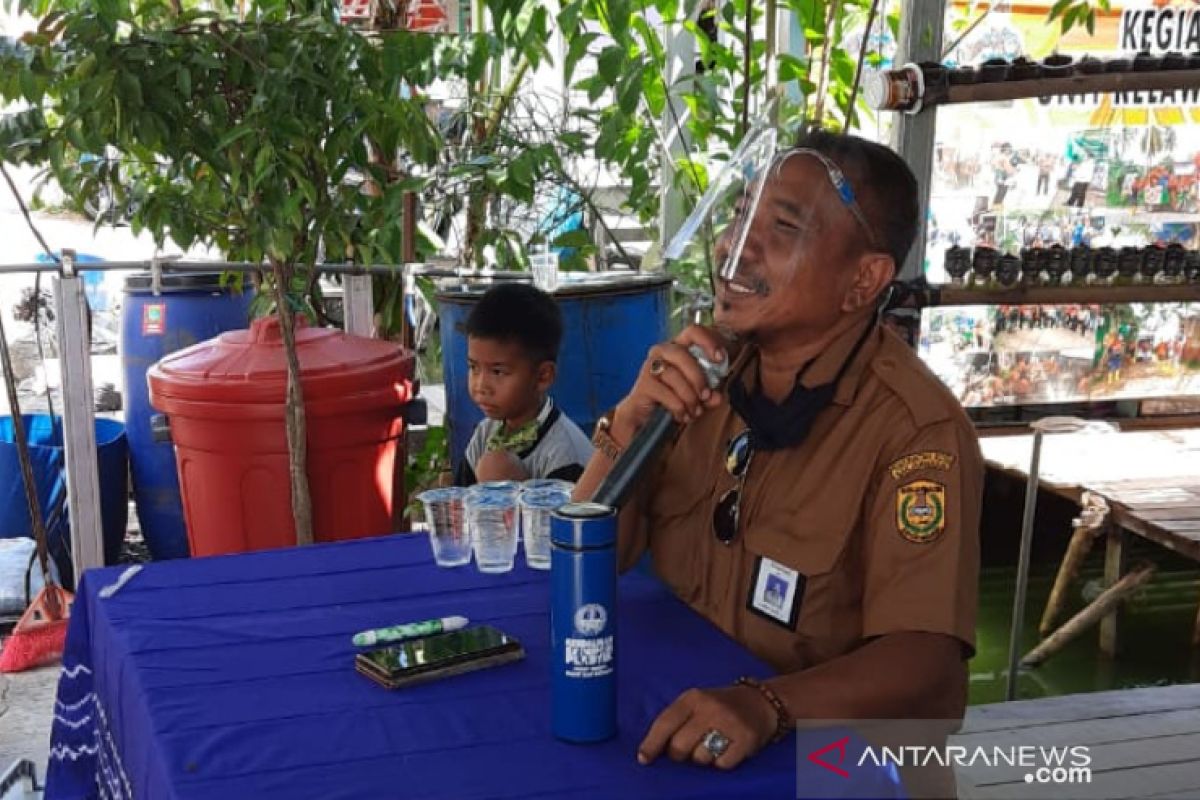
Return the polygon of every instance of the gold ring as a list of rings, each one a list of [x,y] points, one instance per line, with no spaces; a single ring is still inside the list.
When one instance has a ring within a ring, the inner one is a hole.
[[[650,362],[649,369],[649,373],[654,376],[660,376],[666,370],[666,363],[662,359],[656,358]]]

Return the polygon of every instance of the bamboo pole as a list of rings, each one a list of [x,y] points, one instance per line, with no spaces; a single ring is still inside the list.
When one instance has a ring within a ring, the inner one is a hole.
[[[1152,563],[1144,562],[1107,589],[1092,602],[1021,659],[1021,667],[1035,667],[1059,651],[1067,644],[1089,628],[1096,624],[1130,595],[1151,578],[1156,568]]]
[[[1108,508],[1103,498],[1090,492],[1084,492],[1081,515],[1073,520],[1073,533],[1068,547],[1058,571],[1039,626],[1039,634],[1043,639],[1050,634],[1065,605],[1069,588],[1076,578],[1107,518]]]

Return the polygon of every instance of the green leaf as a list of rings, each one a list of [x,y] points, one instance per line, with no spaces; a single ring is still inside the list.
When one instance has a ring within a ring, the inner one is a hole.
[[[176,87],[181,95],[186,99],[190,99],[192,91],[191,78],[190,72],[186,66],[181,66],[176,74]]]
[[[779,54],[777,58],[778,77],[780,81],[798,80],[807,77],[810,64],[807,58],[799,58],[790,54]]]
[[[645,69],[642,76],[642,92],[651,113],[657,117],[665,111],[667,96],[661,73],[653,69]]]
[[[134,110],[140,109],[143,105],[142,84],[135,72],[123,71],[118,74],[118,83],[122,99],[127,108]]]
[[[583,9],[583,0],[573,0],[564,5],[557,18],[558,27],[566,37],[578,35],[578,25]]]
[[[22,95],[26,101],[32,104],[38,103],[40,99],[38,86],[36,78],[30,70],[26,69],[22,69],[19,73],[19,81]]]
[[[619,79],[626,58],[625,49],[617,45],[609,45],[602,51],[597,59],[597,75],[609,86],[615,85]]]
[[[551,242],[551,246],[555,248],[572,248],[583,247],[591,244],[591,238],[588,232],[583,229],[576,229],[559,235]]]
[[[238,126],[228,132],[216,143],[216,150],[225,150],[230,147],[233,143],[254,133],[255,129],[249,126]]]
[[[570,85],[575,70],[579,61],[586,55],[591,44],[600,36],[596,33],[582,33],[569,38],[568,51],[564,60],[563,74],[565,84]]]
[[[646,64],[641,64],[634,70],[627,72],[622,78],[617,88],[617,101],[619,109],[625,114],[632,114],[637,110],[642,94],[642,84],[643,76],[646,72]]]
[[[269,144],[262,146],[257,152],[253,164],[253,170],[251,184],[252,189],[257,187],[274,169],[275,163],[273,159],[273,151]]]
[[[1067,10],[1062,18],[1061,29],[1064,34],[1071,29],[1075,24],[1077,18],[1081,10],[1078,6],[1074,6]]]
[[[1064,11],[1074,0],[1057,0],[1051,8],[1047,16],[1047,21],[1052,21],[1060,16]]]
[[[628,34],[628,28],[631,17],[631,11],[630,0],[608,0],[608,19],[610,26],[610,33],[615,41],[621,42],[625,40]]]

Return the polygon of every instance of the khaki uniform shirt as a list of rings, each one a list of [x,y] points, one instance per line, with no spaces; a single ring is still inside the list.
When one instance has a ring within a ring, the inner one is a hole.
[[[650,480],[636,490],[621,516],[620,551],[622,568],[631,567],[648,548],[656,572],[683,601],[781,672],[799,671],[849,652],[870,638],[901,631],[925,631],[954,635],[973,652],[979,556],[978,535],[984,466],[972,425],[953,396],[900,339],[881,326],[870,333],[837,386],[832,404],[819,414],[807,439],[794,448],[754,454],[743,483],[738,535],[726,546],[714,536],[713,510],[724,493],[738,484],[725,468],[726,446],[746,425],[727,403],[685,428],[660,459]],[[799,573],[791,621],[763,614],[763,581],[755,579],[767,559]],[[815,360],[802,379],[809,388],[832,381],[864,330],[861,326],[846,333]],[[758,355],[749,347],[734,360],[733,379],[753,377]]]

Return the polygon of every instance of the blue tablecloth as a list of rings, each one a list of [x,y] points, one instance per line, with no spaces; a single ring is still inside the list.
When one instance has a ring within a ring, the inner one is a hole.
[[[571,745],[554,740],[549,729],[548,574],[519,567],[508,575],[480,575],[474,568],[436,569],[424,536],[398,536],[312,547],[148,565],[109,599],[98,591],[116,580],[122,568],[97,569],[84,575],[74,608],[58,693],[46,797],[229,798],[640,798],[785,798],[797,796],[797,741],[771,747],[736,771],[725,772],[661,760],[645,768],[635,762],[636,746],[657,714],[687,687],[727,685],[740,674],[769,675],[764,665],[670,595],[648,575],[634,573],[621,578],[619,609],[619,737],[601,745]],[[389,692],[354,671],[351,633],[374,626],[455,614],[494,625],[522,640],[528,657],[519,663]],[[856,768],[851,779],[815,767],[804,771],[803,796],[901,797],[895,771]],[[824,734],[798,744],[804,753],[828,742]]]

